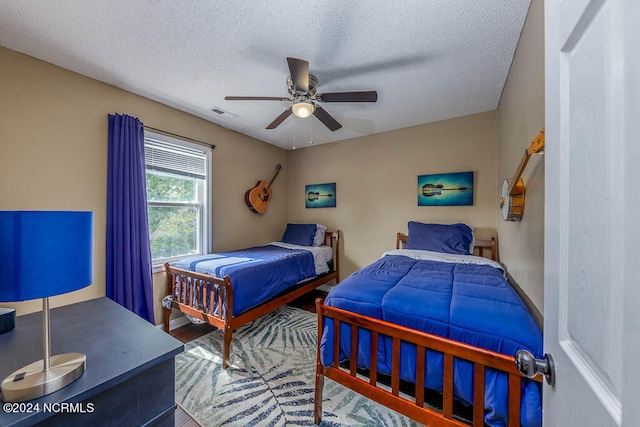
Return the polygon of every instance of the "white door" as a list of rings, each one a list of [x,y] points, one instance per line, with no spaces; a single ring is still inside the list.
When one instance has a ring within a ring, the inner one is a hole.
[[[544,386],[544,426],[640,427],[640,225],[640,0],[546,0],[545,5],[545,80],[546,87],[545,202],[545,288],[544,313],[545,351],[554,356],[556,367],[556,387]]]

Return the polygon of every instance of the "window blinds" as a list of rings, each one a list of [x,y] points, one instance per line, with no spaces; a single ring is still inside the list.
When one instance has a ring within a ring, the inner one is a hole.
[[[185,176],[201,179],[206,179],[206,153],[202,151],[156,140],[145,138],[145,163],[147,169],[170,173]]]

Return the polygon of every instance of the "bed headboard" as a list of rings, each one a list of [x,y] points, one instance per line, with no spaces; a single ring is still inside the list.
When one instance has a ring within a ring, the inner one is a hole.
[[[340,230],[331,231],[327,230],[325,234],[324,244],[333,248],[334,271],[339,272],[339,259],[340,255],[339,250],[340,243],[339,238],[340,234]]]
[[[490,249],[490,257],[493,261],[497,261],[497,251],[496,240],[494,236],[490,240],[486,240],[476,239],[474,242],[474,253],[478,253],[479,256],[484,257],[485,255],[484,253],[486,249]],[[408,236],[403,233],[397,233],[396,245],[396,249],[400,249],[405,247]]]

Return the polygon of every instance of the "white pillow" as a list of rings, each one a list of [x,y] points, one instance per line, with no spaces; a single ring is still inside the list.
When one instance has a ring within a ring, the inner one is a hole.
[[[313,242],[313,246],[320,246],[324,244],[325,237],[325,233],[327,229],[327,227],[318,223],[315,225],[317,225],[316,234]]]

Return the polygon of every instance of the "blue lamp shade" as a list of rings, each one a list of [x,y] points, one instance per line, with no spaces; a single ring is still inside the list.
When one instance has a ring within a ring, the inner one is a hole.
[[[0,302],[13,302],[48,297],[74,291],[90,285],[93,280],[93,212],[47,211],[0,211]]]

